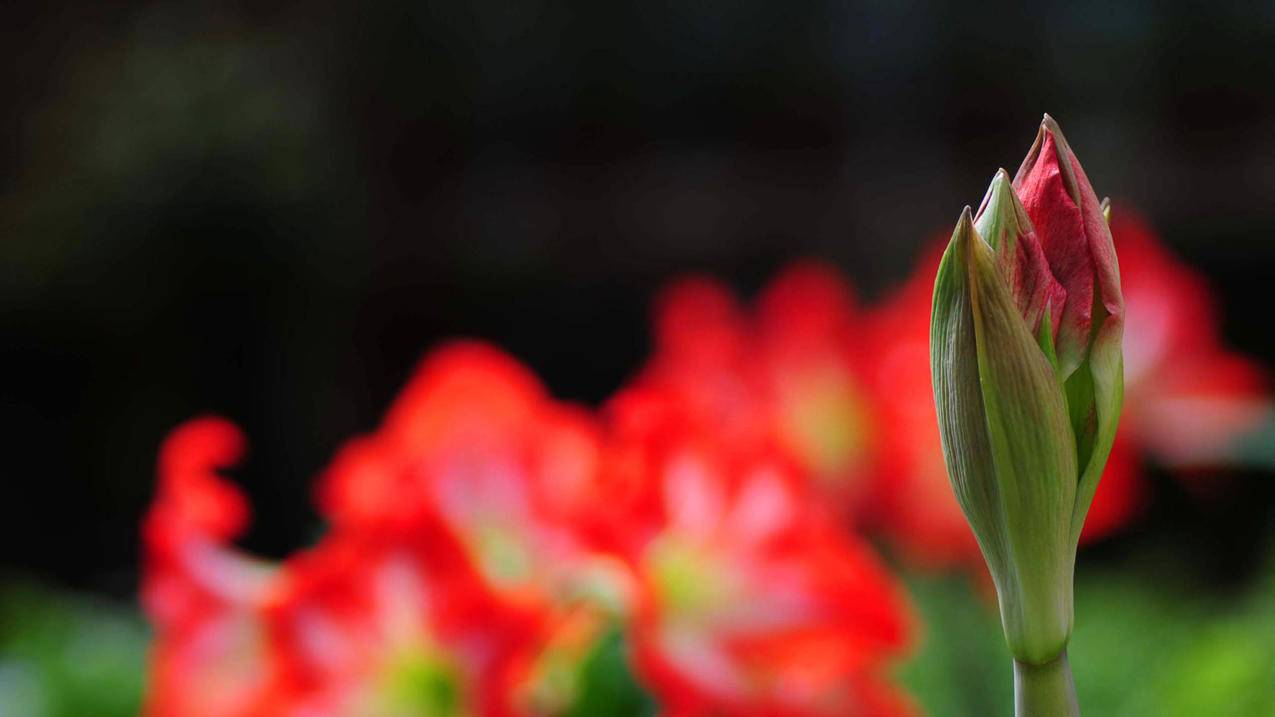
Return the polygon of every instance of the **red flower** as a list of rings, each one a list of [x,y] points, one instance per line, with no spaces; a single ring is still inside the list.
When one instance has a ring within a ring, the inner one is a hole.
[[[597,430],[586,412],[553,402],[532,374],[506,355],[478,343],[458,343],[440,349],[429,356],[389,411],[377,433],[354,442],[339,454],[319,485],[320,508],[339,530],[378,536],[385,540],[427,540],[432,559],[442,569],[476,571],[481,582],[508,601],[537,608],[567,597],[596,556],[577,528],[579,518],[596,500],[599,453]]]
[[[244,498],[214,472],[236,461],[243,441],[234,427],[218,419],[202,419],[175,430],[161,453],[159,493],[146,525],[145,601],[157,630],[147,714],[156,717],[296,717],[410,713],[503,715],[524,712],[533,699],[566,699],[560,694],[533,693],[537,651],[548,641],[559,645],[564,624],[577,633],[580,613],[591,610],[607,619],[627,603],[628,571],[619,560],[606,558],[592,548],[579,518],[597,502],[598,435],[591,419],[581,411],[554,403],[529,373],[493,348],[459,343],[432,354],[392,408],[381,429],[343,449],[320,483],[320,503],[333,528],[316,546],[287,558],[278,568],[261,568],[226,545],[247,523]]]
[[[884,715],[908,713],[905,700],[883,680],[883,669],[907,642],[907,620],[899,590],[866,546],[841,530],[817,507],[788,457],[763,443],[745,444],[702,427],[702,417],[676,395],[649,388],[634,388],[620,394],[608,408],[613,428],[611,479],[619,485],[605,518],[617,528],[614,543],[639,575],[639,599],[631,635],[638,671],[669,715]]]
[[[420,559],[445,575],[470,579],[508,610],[519,611],[559,662],[568,658],[581,666],[590,645],[576,645],[582,638],[581,625],[591,625],[590,639],[601,639],[611,620],[627,608],[632,579],[623,564],[599,551],[586,528],[593,510],[607,498],[599,493],[599,436],[591,416],[580,409],[553,402],[533,375],[508,356],[481,344],[458,343],[436,351],[427,359],[393,405],[378,432],[345,448],[325,475],[319,491],[321,508],[341,532],[367,537],[395,546],[415,545]],[[518,657],[524,673],[511,699],[530,705],[569,705],[575,695],[544,672],[546,662],[532,650]]]
[[[144,713],[153,717],[244,717],[263,714],[259,708],[269,679],[272,657],[259,615],[273,581],[273,572],[228,545],[247,526],[248,508],[243,496],[214,472],[237,462],[243,450],[243,438],[234,426],[218,418],[197,418],[173,431],[160,451],[158,493],[142,529],[146,552],[141,596],[157,632],[150,656],[150,684]]]
[[[790,267],[763,291],[754,312],[746,312],[725,287],[709,279],[691,278],[673,285],[659,297],[655,314],[655,353],[633,385],[655,389],[682,404],[699,429],[717,432],[725,442],[742,445],[765,444],[785,452],[813,482],[847,514],[864,510],[876,423],[861,379],[866,357],[858,312],[850,289],[832,269],[808,262]]]
[[[1252,360],[1224,347],[1219,332],[1220,317],[1210,289],[1203,277],[1170,253],[1140,216],[1118,204],[1112,210],[1112,230],[1119,254],[1128,314],[1125,343],[1126,402],[1121,430],[1157,459],[1171,466],[1198,466],[1225,463],[1233,442],[1260,421],[1270,406],[1266,373]]]
[[[312,550],[290,558],[265,617],[279,662],[268,701],[269,713],[283,717],[306,717],[310,715],[477,714],[498,716],[514,714],[510,696],[522,652],[535,647],[535,625],[495,603],[465,580],[440,578],[410,546],[387,546],[330,536]]]

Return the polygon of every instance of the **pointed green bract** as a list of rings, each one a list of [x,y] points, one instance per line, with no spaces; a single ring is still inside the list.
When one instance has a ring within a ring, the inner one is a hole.
[[[945,457],[956,495],[978,539],[997,586],[1006,637],[1015,656],[1028,661],[1050,660],[1064,647],[1071,628],[1071,573],[1073,552],[1069,538],[1076,486],[1075,450],[1072,444],[1065,402],[1054,377],[1054,367],[1026,325],[1000,271],[995,253],[976,231],[967,212],[961,218],[938,272],[932,321],[932,363],[936,402]]]
[[[1016,590],[1016,581],[1008,581],[1002,588],[1000,579],[1010,571],[1008,542],[1004,534],[1004,518],[997,482],[988,478],[996,474],[987,427],[979,375],[976,337],[966,258],[971,243],[977,239],[967,206],[942,259],[935,284],[931,329],[931,361],[933,385],[943,453],[955,494],[973,530],[1000,590]]]
[[[1074,552],[1069,539],[1077,476],[1074,442],[1068,428],[1067,406],[1054,376],[1054,369],[1023,321],[987,245],[974,241],[968,255],[979,372],[996,481],[1000,490],[1007,537],[1013,565],[1012,579],[1017,580],[1018,599],[1009,605],[1002,604],[1002,617],[1011,650],[1018,658],[1032,663],[1050,660],[1064,648],[1072,626],[1071,583]]]
[[[1100,235],[1098,253],[1108,256],[1108,260],[1095,287],[1089,355],[1077,372],[1067,382],[1079,381],[1088,385],[1089,413],[1083,423],[1077,421],[1073,411],[1073,428],[1076,432],[1078,444],[1087,444],[1088,451],[1079,454],[1081,470],[1072,527],[1073,542],[1078,543],[1084,521],[1095,494],[1113,444],[1122,408],[1124,387],[1122,342],[1123,336],[1124,304],[1113,240],[1109,230]],[[1105,197],[1098,206],[1105,225],[1110,223],[1111,201]]]
[[[1081,469],[1072,524],[1072,545],[1078,544],[1084,521],[1111,451],[1115,436],[1123,403],[1124,378],[1123,374],[1122,323],[1108,319],[1097,327],[1088,358],[1068,381],[1069,395],[1074,384],[1085,384],[1088,403],[1079,417],[1073,412],[1072,424],[1077,436],[1078,453]]]

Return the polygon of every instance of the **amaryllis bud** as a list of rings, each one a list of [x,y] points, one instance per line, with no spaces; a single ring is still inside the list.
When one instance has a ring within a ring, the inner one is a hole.
[[[1067,714],[1076,712],[1065,651],[1072,627],[1072,578],[1076,547],[1085,516],[1112,445],[1123,392],[1121,340],[1123,308],[1117,265],[1103,209],[1054,121],[1046,116],[1034,145],[1012,185],[1003,169],[996,175],[975,219],[966,207],[943,258],[936,278],[931,326],[931,370],[944,457],[955,493],[977,538],[996,585],[1005,637],[1015,659],[1019,714]]]

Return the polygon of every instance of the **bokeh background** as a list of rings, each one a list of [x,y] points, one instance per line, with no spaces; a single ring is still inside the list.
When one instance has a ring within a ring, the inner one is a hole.
[[[1022,5],[927,2],[576,2],[479,0],[466,3],[6,3],[0,14],[0,267],[0,422],[6,435],[0,541],[0,700],[63,714],[135,711],[146,631],[137,607],[138,524],[152,493],[155,453],[163,434],[189,415],[212,411],[235,419],[251,439],[251,457],[236,474],[259,516],[243,546],[276,558],[311,540],[321,527],[306,498],[312,477],[349,435],[370,430],[423,351],[446,336],[481,336],[520,356],[560,397],[595,404],[619,386],[648,353],[647,305],[657,288],[686,271],[707,271],[750,293],[792,258],[815,256],[839,266],[869,302],[908,275],[921,248],[980,197],[996,166],[1017,167],[1044,110],[1060,120],[1098,190],[1141,210],[1171,248],[1213,282],[1231,346],[1275,367],[1269,293],[1275,261],[1275,7],[1269,3],[1045,2]],[[1083,554],[1076,650],[1145,650],[1184,674],[1206,674],[1223,694],[1236,673],[1271,674],[1271,652],[1249,654],[1235,635],[1274,635],[1272,447],[1259,443],[1247,464],[1218,472],[1229,488],[1203,499],[1153,471],[1154,499],[1138,524]],[[924,667],[936,654],[978,652],[1001,667],[994,622],[964,583],[921,575],[912,584],[927,619],[928,651],[905,674],[918,692],[1006,700],[1008,675],[969,667],[967,676]],[[1101,684],[1102,664],[1076,665],[1078,683]],[[972,714],[979,703],[944,697],[950,714]]]

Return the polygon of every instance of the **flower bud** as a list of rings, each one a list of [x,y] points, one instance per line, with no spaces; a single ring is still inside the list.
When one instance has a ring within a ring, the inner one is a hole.
[[[1072,626],[1072,576],[1078,536],[1112,443],[1122,392],[1121,326],[1123,307],[1114,255],[1102,208],[1055,124],[1048,117],[1015,183],[1001,169],[994,178],[976,218],[965,208],[942,260],[936,280],[931,325],[931,369],[944,456],[955,493],[976,536],[996,584],[1005,636],[1015,659],[1028,664],[1050,663],[1064,651]],[[1021,192],[1031,191],[1031,205]]]

